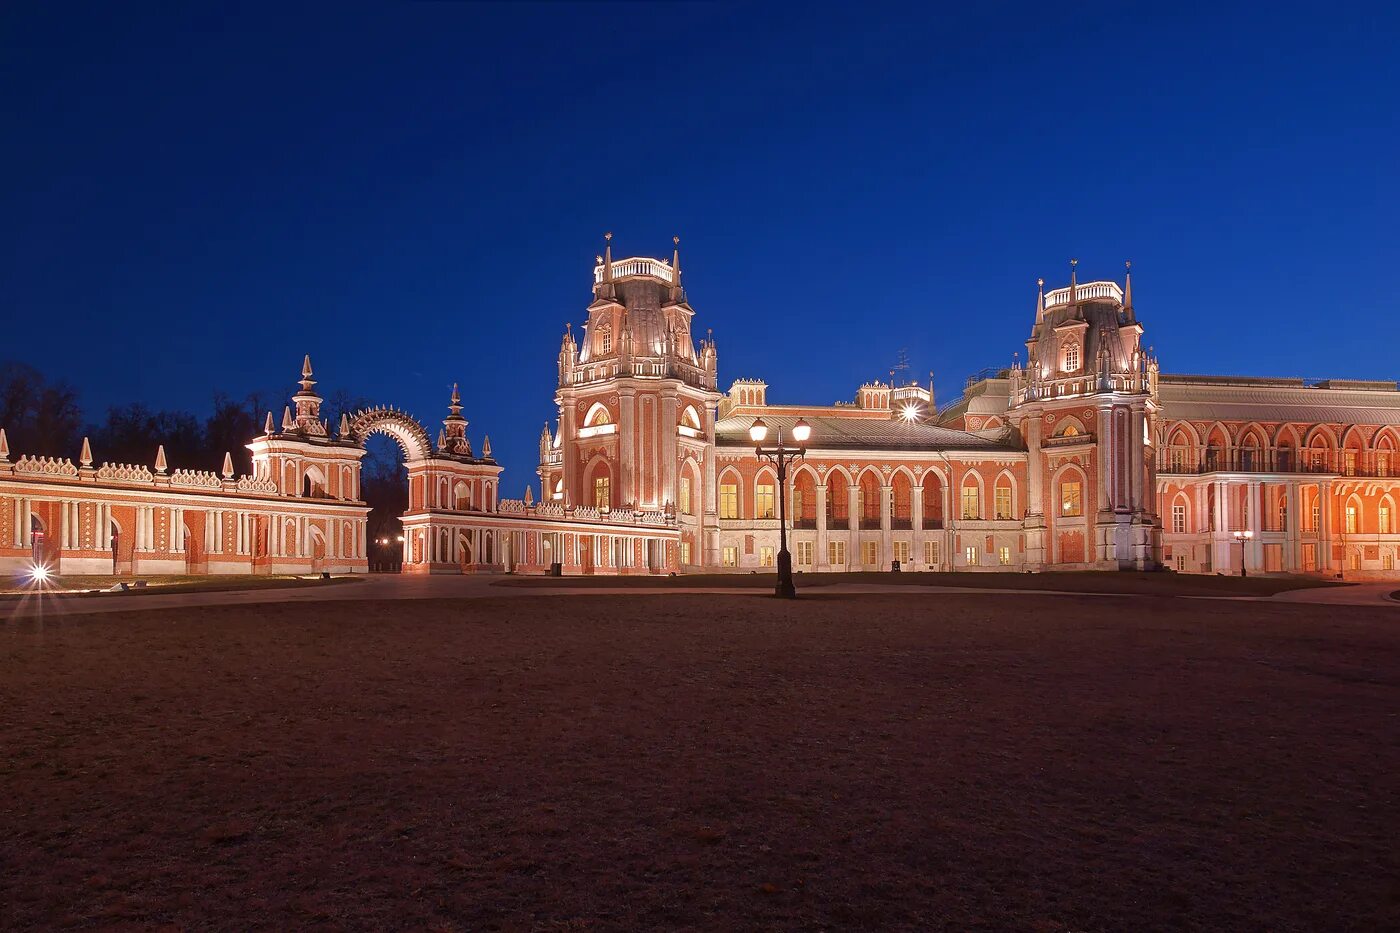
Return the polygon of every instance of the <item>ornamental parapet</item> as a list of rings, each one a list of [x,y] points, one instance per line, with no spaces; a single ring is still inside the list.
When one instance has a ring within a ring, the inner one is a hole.
[[[584,522],[599,524],[638,525],[661,527],[670,527],[676,524],[674,513],[663,510],[640,510],[629,508],[605,509],[589,506],[564,507],[557,503],[528,503],[518,499],[504,499],[498,501],[496,515]]]
[[[104,462],[96,471],[96,477],[97,481],[131,484],[151,485],[154,481],[154,475],[147,467],[129,464],[116,464]]]
[[[78,468],[71,460],[46,457],[34,457],[25,455],[20,457],[15,463],[12,471],[16,474],[76,478],[79,474]]]
[[[171,486],[217,489],[222,489],[223,482],[214,472],[177,469],[171,474]]]

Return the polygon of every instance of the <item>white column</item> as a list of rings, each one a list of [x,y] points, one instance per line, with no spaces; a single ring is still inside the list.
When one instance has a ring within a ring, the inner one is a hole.
[[[892,524],[893,492],[892,485],[887,483],[881,486],[881,506],[880,529],[881,533],[880,548],[881,557],[879,567],[883,569],[889,567],[892,560]]]

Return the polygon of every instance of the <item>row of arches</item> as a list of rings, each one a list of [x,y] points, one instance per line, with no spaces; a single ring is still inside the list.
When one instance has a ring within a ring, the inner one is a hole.
[[[1221,421],[1202,431],[1188,421],[1168,423],[1163,430],[1158,472],[1193,473],[1220,471],[1259,472],[1324,472],[1351,475],[1388,477],[1400,475],[1400,433],[1392,426],[1383,427],[1368,441],[1362,427],[1355,424],[1338,433],[1331,425],[1282,424],[1271,430],[1259,423],[1237,424],[1234,433]]]
[[[1281,484],[1266,484],[1260,489],[1259,514],[1252,517],[1248,485],[1238,483],[1204,487],[1197,496],[1196,490],[1179,490],[1170,496],[1164,520],[1166,530],[1173,534],[1198,534],[1216,531],[1239,531],[1286,532],[1292,530],[1310,534],[1323,532],[1323,516],[1329,507],[1337,510],[1327,516],[1331,533],[1345,535],[1390,535],[1400,533],[1400,514],[1397,510],[1397,496],[1390,492],[1370,497],[1354,493],[1328,501],[1316,485],[1297,486],[1296,516],[1291,514],[1288,487]]]

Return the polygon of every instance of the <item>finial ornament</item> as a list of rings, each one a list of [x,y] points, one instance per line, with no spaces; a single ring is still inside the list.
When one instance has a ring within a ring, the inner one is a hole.
[[[265,420],[264,433],[270,435],[274,433],[274,426],[273,415],[271,411],[269,411]]]
[[[8,461],[10,455],[8,440],[4,429],[0,427],[0,461]]]
[[[613,235],[611,231],[605,233],[605,240],[608,241],[612,240]]]
[[[93,458],[89,438],[85,436],[83,439],[80,457],[80,464],[85,467],[90,467],[93,462]]]
[[[677,235],[678,236],[673,236],[673,244],[678,247],[679,241],[679,236]]]
[[[230,452],[226,452],[223,462],[222,475],[225,479],[232,479],[234,475],[234,470]]]
[[[157,473],[164,474],[167,470],[168,465],[163,445],[158,445],[154,466]]]

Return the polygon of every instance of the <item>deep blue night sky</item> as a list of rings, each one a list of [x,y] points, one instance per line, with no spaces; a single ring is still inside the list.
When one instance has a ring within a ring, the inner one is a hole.
[[[770,401],[830,403],[886,371],[903,346],[918,376],[935,369],[941,402],[952,399],[968,372],[1008,362],[1029,331],[1037,275],[1059,286],[1077,255],[1082,279],[1116,276],[1133,259],[1137,308],[1166,371],[1396,379],[1400,84],[1396,14],[1383,8],[1201,5],[1191,13],[1113,5],[957,5],[945,10],[847,3],[828,12],[723,4],[245,7],[214,12],[169,7],[8,4],[0,11],[4,357],[21,359],[79,387],[89,419],[125,400],[206,412],[214,390],[292,389],[303,353],[311,352],[324,391],[340,389],[414,410],[435,435],[452,381],[461,381],[475,445],[489,432],[512,497],[532,478],[539,427],[551,415],[556,355],[565,320],[581,321],[602,232],[614,230],[615,255],[667,255],[677,233],[698,333],[714,328],[724,388],[734,376],[766,377]]]

